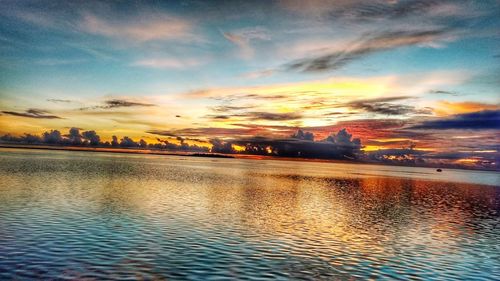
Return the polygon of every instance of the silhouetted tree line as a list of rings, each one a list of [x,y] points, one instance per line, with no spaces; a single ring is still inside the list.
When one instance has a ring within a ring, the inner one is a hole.
[[[93,130],[80,132],[80,129],[74,127],[69,129],[68,134],[63,134],[58,130],[52,130],[44,132],[41,136],[30,134],[25,134],[19,137],[8,134],[0,137],[1,141],[13,143],[34,144],[61,145],[62,146],[79,146],[102,147],[129,148],[160,149],[180,151],[203,152],[209,152],[209,148],[196,145],[189,145],[182,140],[180,144],[170,143],[165,140],[159,140],[159,143],[153,143],[149,144],[143,139],[136,141],[127,136],[125,136],[119,140],[117,136],[112,136],[111,142],[107,141],[102,141],[99,135]]]

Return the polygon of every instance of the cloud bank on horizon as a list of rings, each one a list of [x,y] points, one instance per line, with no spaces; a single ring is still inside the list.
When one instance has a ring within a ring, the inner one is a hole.
[[[410,147],[416,146],[421,158],[444,160],[456,163],[499,166],[500,63],[500,3],[496,1],[407,0],[343,1],[324,0],[240,1],[183,1],[178,3],[150,1],[88,1],[82,2],[26,0],[22,1],[1,1],[0,6],[0,134],[21,137],[25,132],[33,136],[55,128],[61,132],[73,127],[101,133],[99,141],[91,132],[87,140],[96,142],[113,141],[112,135],[129,136],[127,140],[142,139],[150,143],[169,144],[171,148],[193,145],[224,150],[229,143],[238,149],[248,148],[258,154],[291,142],[304,150],[308,141],[291,138],[299,128],[311,134],[314,140],[323,140],[345,128],[355,138],[360,138],[360,151],[371,152],[378,159],[407,158]],[[326,153],[319,146],[331,143],[314,145],[310,152],[319,158]]]

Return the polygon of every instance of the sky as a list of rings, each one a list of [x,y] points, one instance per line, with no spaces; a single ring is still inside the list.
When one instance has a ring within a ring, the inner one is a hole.
[[[217,1],[14,1],[0,0],[0,134],[38,134],[54,129],[66,132],[72,127],[97,131],[103,140],[111,140],[112,135],[155,142],[160,138],[175,143],[180,141],[210,147],[217,141],[232,143],[237,149],[258,141],[267,145],[297,137],[296,131],[310,132],[316,142],[326,141],[329,135],[345,128],[353,138],[359,138],[364,152],[396,157],[411,148],[428,161],[447,161],[498,167],[500,135],[500,1],[394,0],[348,0]]]

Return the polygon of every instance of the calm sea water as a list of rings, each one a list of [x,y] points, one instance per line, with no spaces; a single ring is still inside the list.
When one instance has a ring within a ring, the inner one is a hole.
[[[138,280],[233,280],[237,279],[260,280],[276,279],[343,280],[390,279],[413,280],[500,280],[500,173],[451,170],[436,173],[434,169],[289,161],[270,161],[56,151],[0,149],[0,280]]]

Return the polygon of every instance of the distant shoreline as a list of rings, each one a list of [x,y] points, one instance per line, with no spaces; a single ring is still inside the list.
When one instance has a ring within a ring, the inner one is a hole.
[[[226,158],[235,158],[234,156],[212,153],[188,152],[157,151],[149,149],[127,148],[115,148],[93,147],[86,147],[64,146],[33,145],[27,145],[5,144],[0,144],[0,148],[34,149],[46,150],[73,151],[96,152],[124,153],[125,154],[140,154],[159,155],[184,156],[203,157]]]
[[[135,148],[116,148],[94,147],[57,146],[43,145],[24,145],[0,143],[0,148],[27,149],[49,150],[62,151],[100,152],[118,153],[129,154],[162,155],[167,156],[181,156],[198,157],[215,158],[238,159],[263,160],[295,161],[308,162],[340,163],[347,164],[372,165],[392,166],[401,167],[409,167],[452,169],[479,171],[500,172],[499,170],[493,169],[479,169],[471,167],[460,167],[443,165],[416,166],[393,163],[358,161],[346,160],[326,159],[283,157],[261,155],[239,154],[228,155],[228,154],[193,152],[185,152],[179,151],[177,152]]]

